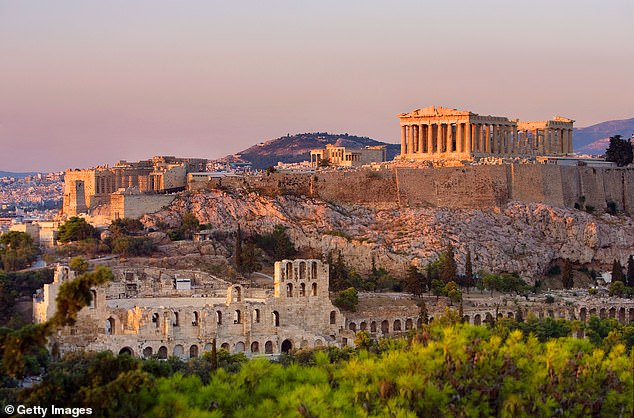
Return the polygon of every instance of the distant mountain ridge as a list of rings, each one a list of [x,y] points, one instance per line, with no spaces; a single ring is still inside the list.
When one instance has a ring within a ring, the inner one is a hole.
[[[6,177],[23,178],[28,176],[32,176],[38,174],[37,172],[16,172],[0,171],[0,178],[2,177]]]
[[[226,157],[217,161],[239,161],[250,162],[254,169],[262,169],[275,165],[279,162],[290,163],[305,161],[309,160],[310,149],[323,148],[328,144],[350,148],[360,148],[368,146],[386,145],[387,159],[390,160],[400,153],[400,144],[392,144],[379,141],[370,138],[346,134],[332,134],[321,132],[289,135],[260,143],[238,153]]]
[[[634,118],[629,119],[605,121],[597,124],[582,128],[574,128],[573,135],[573,143],[575,152],[590,154],[603,154],[609,143],[609,137],[616,135],[620,135],[624,138],[629,138],[634,132]]]

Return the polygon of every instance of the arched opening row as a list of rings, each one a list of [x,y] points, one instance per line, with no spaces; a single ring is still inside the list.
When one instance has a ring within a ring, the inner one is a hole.
[[[422,318],[408,318],[403,320],[399,319],[396,319],[392,321],[386,320],[382,320],[381,322],[375,321],[362,321],[357,324],[357,322],[352,321],[348,323],[348,329],[354,332],[361,331],[368,331],[371,333],[377,333],[379,329],[382,334],[388,334],[391,332],[399,332],[408,331],[414,329],[415,323],[417,328],[422,327]],[[336,319],[336,313],[334,310],[331,314],[331,324],[336,323],[332,321]]]

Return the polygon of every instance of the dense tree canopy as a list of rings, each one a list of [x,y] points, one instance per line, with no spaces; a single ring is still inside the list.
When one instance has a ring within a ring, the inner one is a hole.
[[[11,231],[0,236],[0,268],[6,271],[14,271],[23,269],[29,266],[32,262],[36,260],[39,252],[38,248],[33,242],[31,236],[25,233],[16,231]]]
[[[622,167],[632,163],[634,155],[633,151],[633,147],[630,139],[622,139],[620,134],[610,137],[610,142],[605,154],[606,161],[616,162],[617,166]]]
[[[79,241],[94,237],[95,235],[95,228],[87,222],[83,218],[74,216],[69,218],[64,224],[60,225],[58,235],[58,240],[63,243],[75,241]]]

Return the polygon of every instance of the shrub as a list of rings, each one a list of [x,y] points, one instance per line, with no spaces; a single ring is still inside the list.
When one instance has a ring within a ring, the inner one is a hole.
[[[358,293],[356,289],[352,287],[341,291],[340,291],[334,301],[334,305],[342,309],[355,312],[358,304]]]

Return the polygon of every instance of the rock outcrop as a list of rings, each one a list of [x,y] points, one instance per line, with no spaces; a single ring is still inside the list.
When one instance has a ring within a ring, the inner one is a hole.
[[[471,251],[474,269],[495,272],[517,272],[530,283],[546,270],[551,261],[562,258],[569,259],[575,263],[609,266],[615,258],[623,263],[634,250],[634,221],[628,216],[592,215],[582,211],[552,207],[537,203],[528,204],[512,202],[498,208],[484,210],[439,208],[378,208],[350,205],[344,207],[316,199],[287,195],[267,198],[256,193],[232,193],[216,190],[206,192],[180,195],[169,208],[141,219],[147,225],[154,225],[159,221],[175,227],[179,225],[182,213],[193,212],[202,224],[209,224],[220,234],[230,237],[239,223],[245,234],[270,232],[277,224],[283,225],[298,249],[310,249],[322,254],[341,251],[347,263],[364,273],[369,270],[372,258],[382,267],[397,275],[403,274],[410,264],[423,265],[435,260],[449,242],[454,246],[459,272],[463,269],[466,252]],[[227,255],[231,253],[231,240],[226,241],[214,250],[214,254]]]

